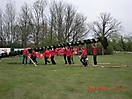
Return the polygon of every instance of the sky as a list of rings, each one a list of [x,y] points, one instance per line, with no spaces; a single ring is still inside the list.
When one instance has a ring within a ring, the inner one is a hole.
[[[98,18],[100,15],[100,13],[110,13],[113,18],[119,20],[117,21],[121,22],[121,24],[123,28],[122,32],[123,34],[132,33],[132,10],[131,12],[132,8],[132,0],[60,0],[66,3],[71,4],[77,9],[79,13],[81,13],[87,17],[87,21],[90,22],[94,22],[92,21],[98,20]],[[25,3],[24,2],[31,5],[37,0],[10,0],[15,2],[16,8],[18,10],[20,10],[21,6]],[[4,10],[6,5],[9,0],[1,0],[0,3],[0,7],[3,11]],[[54,0],[57,1],[61,1],[59,0]],[[49,0],[46,1],[50,2]]]

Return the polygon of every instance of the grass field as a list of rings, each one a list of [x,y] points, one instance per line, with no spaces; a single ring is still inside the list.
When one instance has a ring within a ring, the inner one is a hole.
[[[99,63],[97,67],[94,67],[92,63],[92,56],[88,56],[90,65],[87,67],[82,67],[82,66],[77,56],[74,57],[75,65],[70,66],[68,65],[64,65],[63,57],[61,56],[60,58],[56,57],[55,59],[57,63],[57,65],[46,65],[48,66],[43,65],[44,63],[43,59],[38,59],[39,64],[36,68],[33,64],[25,65],[21,65],[21,63],[22,57],[4,58],[0,64],[0,99],[132,99],[132,54],[121,53],[119,54],[100,56],[102,55],[98,56],[98,63]],[[106,68],[110,66],[120,66],[120,68]]]

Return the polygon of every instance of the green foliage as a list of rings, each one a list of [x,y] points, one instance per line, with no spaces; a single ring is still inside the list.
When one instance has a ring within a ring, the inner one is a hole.
[[[109,41],[110,45],[112,45],[114,49],[114,51],[132,51],[132,37],[130,33],[128,36],[122,36],[118,34],[119,35],[116,34],[114,35],[113,36],[113,37],[111,41]]]
[[[125,45],[125,50],[128,51],[132,51],[132,42],[126,42]]]
[[[113,54],[113,50],[114,52],[113,47],[114,46],[109,45],[107,49],[105,49],[105,54],[109,55]]]
[[[57,38],[56,40],[57,36],[53,35],[52,38],[52,40],[49,34],[47,37],[48,38],[43,39],[45,40],[39,45],[42,46],[46,46],[57,45],[58,43]]]
[[[87,44],[87,51],[88,55],[92,55],[92,46],[89,44]]]
[[[97,47],[98,51],[98,55],[102,55],[102,47],[101,43],[98,43]]]
[[[105,49],[107,49],[108,45],[107,38],[105,37],[100,37],[99,40],[104,48]]]

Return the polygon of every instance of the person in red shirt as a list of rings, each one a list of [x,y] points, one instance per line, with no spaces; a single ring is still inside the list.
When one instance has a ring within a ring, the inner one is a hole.
[[[70,47],[67,47],[67,49],[66,54],[69,65],[71,65],[71,52]]]
[[[51,55],[49,49],[47,49],[44,51],[44,55],[45,65],[47,65],[47,61],[49,63],[51,62],[47,59],[50,58]]]
[[[97,66],[97,44],[91,44],[93,49],[93,57],[94,65],[92,66]]]
[[[32,55],[32,60],[37,64],[36,56],[37,57],[35,50],[32,50],[31,57]]]
[[[56,52],[52,47],[52,50],[50,50],[51,56],[51,61],[54,66],[56,63],[54,59],[54,57],[56,53]]]
[[[28,54],[29,52],[27,48],[24,48],[23,53],[22,65],[24,65],[24,62],[26,58],[26,63],[28,66]]]
[[[88,65],[86,60],[87,56],[87,49],[84,47],[82,47],[81,58],[80,60],[82,64],[86,67]]]

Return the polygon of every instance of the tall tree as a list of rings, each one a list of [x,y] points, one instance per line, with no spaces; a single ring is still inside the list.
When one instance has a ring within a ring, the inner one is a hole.
[[[64,21],[63,22],[64,18],[65,6],[66,5],[61,2],[57,3],[59,2],[54,1],[51,3],[50,10],[50,17],[51,15],[50,23],[51,29],[50,27],[51,31],[51,36],[52,34],[51,38],[53,35],[53,34],[56,35],[59,43],[62,42],[63,42],[64,36],[63,38],[64,25],[63,27]]]
[[[33,11],[32,15],[33,15],[32,19],[32,23],[34,26],[34,33],[33,34],[35,46],[38,47],[40,43],[39,44],[39,39],[41,39],[42,35],[39,34],[42,34],[42,27],[44,27],[44,22],[45,22],[44,18],[45,14],[45,9],[47,4],[46,0],[36,0],[36,2],[34,2],[33,7]]]
[[[121,24],[120,26],[121,22],[119,22],[115,19],[112,17],[110,13],[101,13],[99,19],[99,21],[95,21],[90,24],[88,24],[89,29],[93,32],[94,36],[94,37],[101,38],[102,38],[103,42],[104,40],[104,38],[111,38],[112,34],[119,32],[120,29],[121,31]],[[104,56],[104,46],[102,46],[102,53]]]
[[[63,37],[65,37],[65,41],[76,41],[80,39],[85,36],[86,36],[86,35],[88,32],[86,28],[86,17],[83,17],[85,16],[79,13],[77,13],[77,12],[73,6],[69,4],[66,5],[65,18],[65,33],[64,31],[65,36]]]
[[[88,33],[86,27],[86,18],[82,15],[78,13],[77,12],[73,6],[69,4],[65,4],[62,2],[61,1],[59,2],[54,1],[51,5],[50,10],[50,18],[51,16],[50,20],[52,35],[57,35],[58,41],[60,43],[65,42],[74,41],[82,37],[83,36],[84,36]]]
[[[127,33],[124,37],[125,47],[125,51],[131,51],[132,53],[132,33]]]
[[[95,21],[89,24],[88,25],[90,29],[94,34],[95,37],[107,37],[108,38],[109,37],[110,38],[114,32],[115,33],[116,33],[121,30],[121,22],[118,22],[116,18],[115,20],[111,15],[110,13],[101,13],[98,21]]]
[[[32,32],[32,28],[31,21],[32,15],[31,10],[28,4],[26,2],[21,8],[21,12],[20,10],[21,13],[19,15],[18,21],[19,19],[18,24],[18,25],[20,29],[19,33],[21,36],[21,41],[22,47],[24,47],[28,45],[27,43],[30,41],[30,37]]]
[[[3,30],[3,14],[1,8],[0,11],[0,46],[2,46],[6,44],[5,39],[5,38]]]
[[[15,38],[15,28],[14,28],[16,24],[16,16],[15,3],[10,1],[10,2],[6,4],[6,8],[4,14],[4,20],[3,18],[4,22],[3,25],[4,31],[6,38],[6,40],[10,46],[12,46],[10,45],[16,42],[14,41],[18,38]]]

